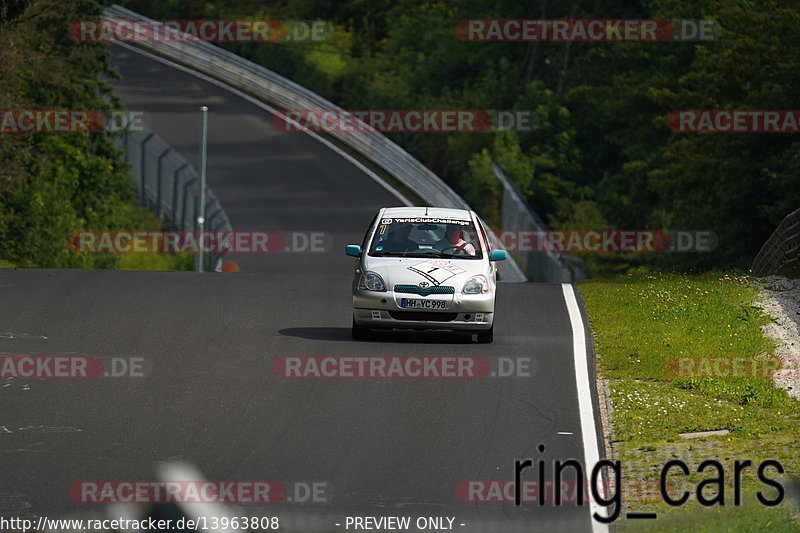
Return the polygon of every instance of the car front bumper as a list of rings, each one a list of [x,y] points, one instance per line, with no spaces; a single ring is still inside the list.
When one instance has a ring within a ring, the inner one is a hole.
[[[392,291],[378,292],[353,289],[353,314],[355,322],[360,326],[370,328],[433,329],[466,330],[489,330],[493,324],[495,296],[492,292],[486,294],[472,295],[459,294],[422,296],[406,293],[396,293]],[[398,304],[402,298],[409,298],[427,300],[446,300],[448,304],[447,310],[405,309]]]

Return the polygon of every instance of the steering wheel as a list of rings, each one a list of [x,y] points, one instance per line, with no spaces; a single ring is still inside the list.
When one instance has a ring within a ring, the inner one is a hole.
[[[458,246],[450,246],[440,250],[438,251],[442,253],[447,253],[447,250],[454,249],[457,255],[459,252],[463,254],[467,254],[466,250],[463,248],[470,243],[465,243],[465,244]]]

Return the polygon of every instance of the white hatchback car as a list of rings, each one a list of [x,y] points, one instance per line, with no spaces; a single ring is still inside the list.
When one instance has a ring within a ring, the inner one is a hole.
[[[507,253],[502,250],[490,250],[486,231],[477,215],[472,211],[446,208],[395,207],[381,209],[371,224],[361,245],[348,245],[344,253],[357,258],[352,289],[353,299],[352,337],[358,339],[365,338],[369,329],[391,328],[414,329],[443,329],[477,332],[478,342],[492,343],[496,284],[496,261],[507,260]]]

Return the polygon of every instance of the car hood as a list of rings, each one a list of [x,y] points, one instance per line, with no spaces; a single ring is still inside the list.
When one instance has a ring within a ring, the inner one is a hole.
[[[480,274],[488,275],[488,262],[484,260],[424,258],[415,257],[411,258],[386,257],[380,258],[366,257],[364,265],[366,270],[370,270],[379,274],[387,285],[387,289],[392,290],[395,285],[402,284],[418,285],[426,282],[431,286],[437,285],[454,286],[459,292],[468,278],[474,275]]]

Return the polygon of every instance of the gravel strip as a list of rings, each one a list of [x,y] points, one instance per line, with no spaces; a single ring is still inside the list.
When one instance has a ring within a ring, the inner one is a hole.
[[[758,304],[775,320],[763,327],[767,335],[776,341],[777,346],[775,354],[782,359],[782,368],[773,375],[773,379],[777,386],[796,399],[800,400],[800,280],[790,279],[780,276],[769,276],[753,282],[762,289]]]

